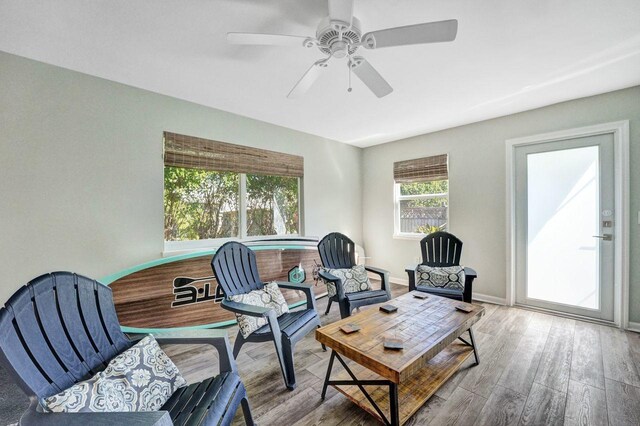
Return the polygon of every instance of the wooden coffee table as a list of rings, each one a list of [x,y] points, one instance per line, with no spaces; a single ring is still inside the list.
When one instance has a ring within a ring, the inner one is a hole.
[[[384,313],[374,306],[349,317],[316,330],[316,340],[332,349],[331,355],[322,391],[322,399],[326,394],[327,386],[331,385],[359,406],[386,424],[403,425],[457,370],[466,359],[474,353],[477,365],[479,359],[471,326],[484,315],[484,307],[431,295],[424,300],[413,297],[414,291],[387,302],[399,308],[395,313]],[[404,348],[400,350],[385,349],[383,343],[385,338],[396,338],[402,340]],[[358,324],[362,330],[349,334],[342,332],[339,327],[347,324]],[[331,379],[335,359],[342,365],[341,371]],[[464,306],[473,309],[468,313],[457,310],[455,306]],[[468,332],[468,340],[461,336]],[[349,363],[344,358],[354,362]]]

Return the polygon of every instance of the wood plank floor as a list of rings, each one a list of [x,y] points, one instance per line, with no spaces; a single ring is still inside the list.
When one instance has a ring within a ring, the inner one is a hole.
[[[473,366],[472,357],[406,424],[413,425],[640,425],[640,334],[623,332],[616,329],[520,309],[483,303],[488,313],[475,328],[481,359],[480,366]],[[319,398],[330,352],[324,352],[311,334],[296,346],[295,357],[297,388],[292,393],[285,389],[272,343],[245,344],[238,358],[239,372],[247,388],[255,420],[259,425],[376,425],[377,421],[330,387],[325,402]],[[190,382],[216,374],[217,356],[214,350],[204,346],[168,346],[164,348]],[[325,298],[317,301],[322,324],[339,320],[338,306],[334,305],[329,315],[323,315],[327,303]],[[407,291],[406,287],[393,285],[394,297]],[[229,327],[232,342],[237,332],[237,327]],[[244,424],[240,416],[236,416],[235,424]]]

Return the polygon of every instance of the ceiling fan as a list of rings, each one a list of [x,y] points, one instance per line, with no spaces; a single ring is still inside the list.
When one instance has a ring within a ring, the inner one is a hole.
[[[317,28],[315,37],[288,35],[229,32],[226,37],[229,43],[243,45],[273,45],[311,48],[316,46],[326,57],[315,62],[300,79],[289,93],[287,98],[295,98],[301,96],[308,90],[327,67],[332,58],[339,59],[346,57],[349,69],[379,98],[384,97],[394,90],[365,58],[356,54],[359,48],[376,49],[404,45],[444,42],[452,41],[456,38],[458,23],[455,19],[385,29],[362,34],[360,22],[353,14],[354,0],[329,0],[329,16],[321,20]]]

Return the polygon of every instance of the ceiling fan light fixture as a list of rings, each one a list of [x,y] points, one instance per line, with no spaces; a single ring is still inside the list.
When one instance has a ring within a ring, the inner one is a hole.
[[[331,48],[332,56],[339,59],[346,57],[348,54],[349,49],[349,45],[344,41],[340,40],[334,42],[331,46]]]

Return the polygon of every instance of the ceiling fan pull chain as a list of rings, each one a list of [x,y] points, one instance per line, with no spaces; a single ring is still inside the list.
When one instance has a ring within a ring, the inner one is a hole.
[[[350,93],[351,91],[352,93],[351,80],[352,71],[351,62],[351,58],[349,58],[348,63],[349,76],[348,78],[349,82],[349,86],[347,91]]]

